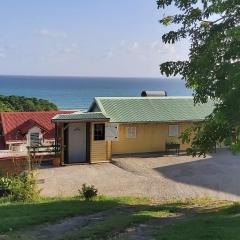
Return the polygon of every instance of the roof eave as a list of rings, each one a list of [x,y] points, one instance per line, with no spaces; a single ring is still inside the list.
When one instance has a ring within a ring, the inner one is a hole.
[[[125,124],[149,124],[164,123],[173,123],[188,122],[193,122],[195,123],[204,121],[204,119],[195,119],[193,120],[176,120],[160,121],[127,121],[129,122],[125,121],[111,121],[112,123]]]
[[[109,122],[110,120],[109,118],[106,118],[102,119],[73,119],[75,120],[71,119],[52,119],[53,124],[54,123],[61,122],[70,122],[74,123],[83,122]]]

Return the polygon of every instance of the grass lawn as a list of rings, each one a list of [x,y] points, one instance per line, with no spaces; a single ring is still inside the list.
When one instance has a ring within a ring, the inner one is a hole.
[[[201,200],[197,199],[183,202],[154,203],[148,199],[142,198],[124,197],[118,198],[98,197],[96,200],[88,202],[75,198],[44,199],[35,203],[16,203],[0,202],[0,232],[9,235],[9,239],[29,239],[30,236],[37,240],[33,235],[28,235],[34,226],[44,223],[53,223],[68,217],[79,215],[87,215],[105,210],[112,209],[108,214],[101,218],[97,219],[91,219],[84,225],[78,228],[74,227],[63,235],[56,236],[55,240],[102,239],[128,239],[130,236],[127,229],[137,227],[142,223],[152,228],[150,232],[151,236],[158,240],[184,240],[188,239],[195,240],[234,240],[240,240],[240,204],[229,202],[220,202],[208,200]]]
[[[115,198],[99,197],[95,200],[90,202],[80,200],[79,198],[51,198],[43,199],[35,203],[12,203],[2,200],[0,203],[0,234],[10,231],[13,231],[21,229],[26,228],[43,223],[51,223],[65,218],[74,216],[79,215],[87,215],[98,212],[113,208],[114,207],[126,204],[134,204],[143,203],[147,203],[150,201],[146,199],[130,198]]]
[[[195,216],[188,219],[180,223],[176,222],[173,224],[166,226],[162,229],[155,235],[157,240],[184,240],[188,239],[195,240],[240,240],[240,204],[227,204],[224,206],[218,207],[209,212],[205,213],[199,213]]]
[[[151,220],[167,218],[171,215],[171,222],[166,222],[162,221],[160,222],[156,221],[152,224],[157,224],[153,232],[151,237],[154,236],[154,239],[163,240],[184,240],[188,239],[195,240],[234,240],[240,239],[240,205],[227,202],[218,202],[207,200],[193,200],[186,202],[175,202],[153,206],[149,206],[145,205],[141,208],[137,208],[131,212],[127,213],[119,213],[119,214],[98,222],[67,233],[59,239],[64,240],[91,239],[128,239],[128,234],[126,234],[126,229]],[[125,234],[118,234],[125,231]],[[179,215],[181,216],[179,220]]]
[[[125,229],[133,226],[147,221],[154,218],[159,218],[167,216],[177,210],[177,204],[170,204],[172,205],[157,206],[153,206],[147,205],[139,206],[128,212],[120,212],[116,215],[110,217],[102,221],[98,221],[97,223],[91,224],[87,226],[80,229],[77,229],[66,234],[59,239],[63,240],[67,240],[88,239],[109,239],[116,238],[118,233]]]

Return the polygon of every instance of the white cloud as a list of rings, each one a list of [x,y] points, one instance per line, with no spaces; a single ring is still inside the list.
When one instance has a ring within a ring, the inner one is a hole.
[[[56,49],[58,53],[63,54],[71,54],[77,51],[78,49],[78,45],[76,43],[66,44],[58,44],[60,43],[56,44]]]
[[[6,52],[8,48],[7,46],[1,46],[0,49],[0,57],[1,59],[6,58]]]
[[[158,62],[160,60],[158,59],[163,59],[162,61],[166,60],[167,61],[171,59],[173,60],[180,59],[178,60],[186,59],[187,57],[187,52],[189,51],[186,51],[187,45],[183,47],[182,45],[178,43],[174,45],[170,44],[165,44],[160,40],[156,41],[144,42],[138,42],[136,41],[131,44],[130,45],[125,47],[125,52],[129,54],[125,56],[132,56],[136,58],[136,60],[140,60],[145,61],[143,60],[150,61],[154,60],[152,59],[157,59]]]
[[[0,58],[3,58],[1,59],[6,58],[6,54],[2,52],[0,52]]]
[[[74,42],[70,43],[64,43],[60,41],[58,41],[55,45],[46,51],[48,49],[45,49],[42,51],[38,53],[38,59],[37,61],[42,64],[42,66],[48,67],[49,66],[54,64],[54,65],[64,69],[70,67],[68,66],[59,66],[63,63],[69,63],[73,64],[77,63],[77,60],[80,56],[79,46],[78,44]]]
[[[65,38],[67,37],[67,33],[63,31],[59,31],[51,29],[37,29],[39,30],[35,30],[35,33],[40,35],[43,36],[57,38]]]
[[[135,51],[139,49],[139,44],[136,40],[129,48],[130,51]]]
[[[160,64],[166,61],[175,60],[182,60],[187,59],[188,47],[187,43],[184,44],[178,43],[175,45],[168,44],[164,44],[161,40],[155,40],[151,41],[140,41],[124,42],[124,46],[121,41],[114,46],[104,55],[105,60],[99,56],[97,59],[86,60],[84,67],[90,71],[92,65],[92,61],[96,61],[93,75],[110,76],[160,76],[159,65]],[[106,58],[111,58],[111,61],[107,61]],[[85,75],[89,75],[86,72]]]
[[[156,77],[160,76],[159,65],[163,62],[171,60],[179,60],[186,59],[188,51],[188,45],[187,43],[172,45],[162,43],[160,39],[140,40],[118,40],[113,44],[105,46],[100,48],[94,45],[94,48],[91,48],[91,43],[85,47],[79,39],[63,39],[53,38],[53,39],[37,46],[30,57],[30,52],[22,52],[21,45],[17,45],[17,49],[12,50],[4,48],[7,44],[4,42],[0,43],[0,70],[3,69],[4,63],[7,62],[4,58],[10,59],[17,51],[18,55],[19,56],[16,61],[19,71],[23,71],[22,69],[29,71],[28,74],[34,74],[67,75],[84,75],[88,76],[92,75],[99,76],[129,76]],[[33,67],[30,70],[29,66],[31,63]],[[41,43],[41,39],[37,40]]]
[[[107,58],[112,58],[113,56],[113,50],[112,52],[111,50],[107,52],[106,57]]]
[[[79,45],[75,43],[71,43],[71,47],[73,48],[77,48],[78,46]]]
[[[120,46],[125,46],[126,45],[126,41],[124,39],[120,41]]]
[[[158,47],[159,43],[158,41],[154,41],[150,43],[150,48],[152,49],[156,49],[154,48]]]

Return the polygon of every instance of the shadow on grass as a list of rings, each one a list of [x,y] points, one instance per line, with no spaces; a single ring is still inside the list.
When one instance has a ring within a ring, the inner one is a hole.
[[[141,198],[114,198],[100,197],[93,201],[83,201],[78,198],[54,199],[46,199],[36,203],[10,203],[0,204],[0,232],[3,233],[7,232],[11,229],[14,235],[15,230],[24,230],[16,233],[23,234],[17,239],[27,239],[26,236],[30,233],[32,237],[36,236],[40,233],[46,234],[43,239],[66,239],[70,240],[83,239],[122,239],[118,237],[127,233],[126,229],[146,223],[147,229],[151,237],[155,234],[156,239],[164,240],[175,239],[173,240],[193,239],[198,240],[221,239],[240,239],[240,204],[225,202],[197,201],[197,200],[182,202],[171,202],[163,204],[153,204],[150,200]],[[53,223],[68,217],[79,216],[82,215],[88,215],[86,221],[71,227],[67,230],[66,234],[56,231],[51,231],[52,225],[48,226],[48,231],[44,231],[44,225],[35,229],[34,232],[29,232],[34,226],[44,223]],[[155,225],[155,230],[149,230],[150,222]],[[38,239],[37,237],[32,239]]]
[[[61,240],[94,239],[127,239],[132,233],[136,240],[144,234],[146,239],[154,236],[158,239],[163,240],[180,240],[193,239],[198,240],[231,239],[229,240],[240,239],[240,230],[239,226],[240,222],[240,204],[210,202],[198,201],[200,202],[176,203],[172,203],[152,206],[142,205],[135,206],[135,208],[128,212],[121,211],[117,214],[101,220],[82,227],[69,232],[60,238]],[[140,226],[143,231],[134,230],[134,226]],[[156,225],[151,230],[152,225]]]
[[[72,217],[78,215],[87,215],[113,208],[114,207],[122,205],[124,203],[124,199],[112,198],[98,198],[93,201],[84,201],[78,198],[67,198],[63,199],[44,199],[38,202],[34,203],[0,203],[0,233],[16,230],[24,228],[28,228],[35,225],[45,223],[50,223],[68,217]]]
[[[84,201],[78,198],[52,199],[44,199],[35,203],[0,203],[0,233],[7,233],[11,231],[11,237],[18,236],[18,239],[25,239],[29,236],[34,237],[33,239],[38,239],[39,234],[45,234],[42,239],[52,239],[56,237],[60,237],[66,230],[69,233],[76,234],[76,239],[79,239],[79,233],[71,229],[77,226],[82,229],[80,237],[89,236],[93,238],[111,235],[112,233],[120,231],[132,225],[147,221],[149,219],[162,216],[171,212],[176,212],[181,205],[180,203],[157,205],[152,205],[152,203],[149,199],[145,198],[123,197],[119,198],[99,197],[93,201]],[[52,223],[61,221],[66,218],[75,216],[87,216],[84,221],[77,222],[72,226],[67,226],[67,229],[56,231],[55,225],[44,225],[33,228],[35,226],[46,223]],[[68,235],[66,239],[74,239],[74,236]]]
[[[201,240],[240,240],[240,203],[236,203],[227,206],[223,206],[218,208],[214,208],[211,210],[207,210],[206,213],[202,212],[195,215],[180,222],[176,222],[173,224],[167,225],[158,231],[155,236],[155,239],[162,240],[184,240],[188,239]]]
[[[98,219],[98,221],[89,221],[87,225],[83,226],[73,229],[57,239],[65,240],[66,239],[70,240],[85,239],[118,239],[120,233],[124,232],[125,230],[137,225],[143,223],[153,220],[169,218],[172,213],[176,214],[173,218],[177,219],[179,215],[177,215],[181,208],[185,204],[179,203],[168,203],[170,204],[154,205],[138,205],[132,206],[126,205],[121,209],[118,210],[117,213],[107,217],[107,218]]]

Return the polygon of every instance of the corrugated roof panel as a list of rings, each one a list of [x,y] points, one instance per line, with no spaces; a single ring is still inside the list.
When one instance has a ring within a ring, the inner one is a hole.
[[[53,139],[55,136],[55,127],[53,123],[51,121],[52,118],[58,114],[65,114],[73,113],[73,111],[41,111],[39,112],[4,112],[0,113],[3,129],[5,141],[19,141],[26,140],[26,136],[21,134],[19,134],[19,130],[23,130],[25,132],[29,129],[33,127],[35,122],[37,126],[41,126],[48,131],[44,134],[44,139]]]
[[[70,120],[78,120],[82,121],[87,120],[104,120],[108,119],[103,113],[99,112],[88,112],[86,113],[82,113],[66,114],[61,114],[56,116],[51,120],[55,121]]]
[[[111,122],[156,122],[191,121],[196,121],[203,120],[207,116],[213,112],[214,106],[214,102],[209,100],[209,102],[205,104],[200,104],[194,105],[193,97],[96,97],[95,100],[97,104],[105,115],[110,118]]]

